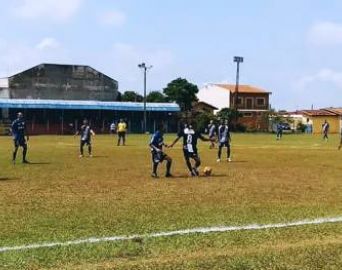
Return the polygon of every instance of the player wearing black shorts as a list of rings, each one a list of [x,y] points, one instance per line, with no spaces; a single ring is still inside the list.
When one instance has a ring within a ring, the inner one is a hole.
[[[84,119],[86,120],[83,120],[83,124],[80,129],[80,130],[76,132],[75,136],[79,134],[80,134],[80,158],[84,157],[84,151],[83,149],[86,144],[88,147],[89,158],[90,157],[92,157],[92,151],[91,136],[95,136],[95,134],[88,123],[88,120]]]
[[[184,127],[177,135],[177,137],[174,142],[169,146],[172,147],[177,143],[179,139],[183,138],[183,152],[186,163],[187,166],[191,174],[191,176],[197,176],[200,174],[199,173],[198,169],[201,164],[201,161],[198,153],[197,144],[198,139],[201,139],[203,141],[209,141],[209,139],[205,138],[202,134],[195,129],[194,124],[189,124]],[[192,158],[195,162],[194,166],[192,165],[191,160]]]
[[[227,161],[230,162],[231,162],[231,157],[230,159],[231,151],[230,143],[231,141],[231,137],[229,128],[229,124],[228,120],[226,120],[219,126],[218,131],[218,142],[219,146],[218,153],[218,157],[217,162],[220,162],[221,160],[222,148],[225,147],[227,148]]]
[[[15,163],[18,149],[20,147],[24,148],[23,149],[23,157],[22,162],[25,163],[29,163],[26,158],[27,152],[27,141],[29,141],[29,137],[27,133],[25,120],[24,120],[22,112],[18,112],[17,115],[17,119],[12,122],[11,128],[11,132],[13,137],[14,143],[14,149],[12,158],[12,162]],[[26,135],[26,140],[25,138]]]
[[[170,172],[172,163],[172,159],[165,153],[163,151],[163,146],[167,146],[164,142],[163,134],[164,130],[163,126],[161,123],[157,128],[156,132],[154,133],[152,137],[149,145],[151,149],[153,170],[151,176],[155,178],[159,177],[158,176],[157,173],[157,169],[159,164],[166,160],[166,172],[165,177],[172,177],[171,173]]]
[[[213,120],[211,120],[208,126],[208,132],[209,138],[211,143],[209,148],[211,149],[215,148],[215,143],[216,129],[216,125],[215,125]]]

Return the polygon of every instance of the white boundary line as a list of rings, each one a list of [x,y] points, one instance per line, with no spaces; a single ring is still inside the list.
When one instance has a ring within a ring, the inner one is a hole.
[[[242,226],[235,226],[209,227],[197,228],[155,233],[145,234],[139,234],[128,236],[116,236],[110,237],[92,238],[82,239],[64,242],[56,242],[25,245],[8,247],[0,247],[0,253],[12,251],[20,251],[37,249],[44,248],[62,247],[85,244],[90,244],[106,242],[114,242],[127,241],[137,239],[146,239],[164,237],[178,236],[194,234],[203,234],[224,232],[235,231],[240,231],[259,230],[294,227],[308,225],[314,225],[330,223],[342,223],[342,216],[338,216],[340,217],[320,218],[311,220],[307,220],[309,219],[286,223],[268,224],[262,225],[254,224]]]

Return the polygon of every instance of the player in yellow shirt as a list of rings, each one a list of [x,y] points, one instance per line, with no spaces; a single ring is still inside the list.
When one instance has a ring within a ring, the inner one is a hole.
[[[122,140],[122,144],[125,146],[126,135],[127,129],[127,124],[123,121],[125,120],[121,119],[120,120],[117,127],[118,138],[118,142],[117,145],[119,146]]]

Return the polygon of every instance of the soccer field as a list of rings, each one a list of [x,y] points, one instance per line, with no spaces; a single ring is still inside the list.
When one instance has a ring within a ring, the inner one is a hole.
[[[12,141],[10,137],[0,137],[0,248],[78,240],[82,239],[121,236],[141,235],[202,227],[233,226],[243,226],[253,224],[276,224],[321,218],[342,217],[342,152],[337,151],[339,136],[332,136],[327,144],[319,136],[297,135],[285,135],[282,141],[276,141],[274,135],[247,134],[233,134],[232,153],[233,162],[216,163],[216,149],[210,151],[208,143],[200,143],[200,154],[203,166],[213,167],[213,175],[209,177],[189,178],[183,158],[180,141],[174,148],[166,151],[173,159],[172,179],[162,178],[165,168],[164,163],[159,169],[160,178],[156,180],[150,177],[151,170],[149,146],[149,136],[129,134],[126,147],[115,147],[114,137],[108,135],[96,136],[93,141],[93,158],[78,159],[79,138],[64,136],[37,136],[30,139],[28,158],[32,164],[11,164]],[[261,230],[242,230],[217,233],[180,235],[169,237],[143,238],[112,242],[87,243],[75,245],[0,252],[0,269],[342,269],[342,222],[283,228],[272,228]],[[168,134],[165,141],[169,144],[175,137]]]

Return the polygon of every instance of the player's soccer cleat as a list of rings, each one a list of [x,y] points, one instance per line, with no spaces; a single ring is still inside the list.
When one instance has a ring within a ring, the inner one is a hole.
[[[30,162],[26,160],[23,160],[22,163],[25,164],[29,164]]]
[[[221,161],[221,159],[217,159],[217,162],[220,163]]]
[[[84,156],[83,155],[79,155],[79,158],[83,158]]]
[[[152,173],[151,176],[153,178],[158,178],[158,175],[156,173]]]
[[[168,173],[164,176],[167,178],[172,178],[174,176],[170,173]]]
[[[89,154],[89,157],[92,158],[94,156],[91,154]]]
[[[193,176],[199,176],[199,171],[195,168],[193,168],[191,174]]]
[[[231,158],[227,158],[227,162],[232,162]]]

